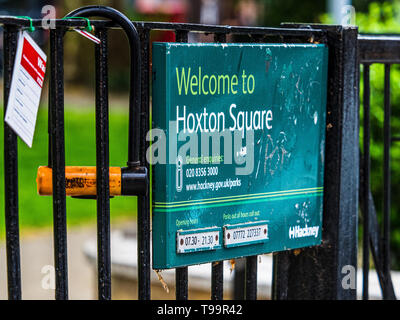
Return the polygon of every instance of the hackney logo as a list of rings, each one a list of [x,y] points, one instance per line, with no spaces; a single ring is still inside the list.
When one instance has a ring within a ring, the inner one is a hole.
[[[301,238],[306,237],[313,237],[318,238],[319,226],[316,226],[308,227],[306,224],[305,227],[301,227],[297,225],[289,228],[289,239]]]

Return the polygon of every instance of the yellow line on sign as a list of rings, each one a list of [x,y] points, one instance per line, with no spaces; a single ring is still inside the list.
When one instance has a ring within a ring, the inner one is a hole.
[[[308,194],[315,193],[323,191],[323,187],[319,187],[315,188],[311,188],[292,190],[264,193],[255,194],[247,195],[240,195],[229,197],[211,198],[207,199],[195,200],[191,201],[171,202],[167,203],[155,202],[153,207],[162,208],[171,208],[187,206],[195,205],[199,205],[213,203],[217,203],[233,201],[249,200],[256,199],[276,197],[280,197],[290,195],[304,194]]]

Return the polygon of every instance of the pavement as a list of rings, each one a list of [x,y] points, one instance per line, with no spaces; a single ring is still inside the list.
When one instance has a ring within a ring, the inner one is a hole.
[[[41,300],[54,299],[55,293],[53,271],[53,234],[51,228],[47,230],[25,234],[20,239],[21,255],[22,298],[30,300]],[[95,272],[95,264],[97,247],[96,242],[96,227],[69,228],[68,235],[69,298],[76,300],[89,300],[97,298],[97,282]],[[112,249],[113,272],[114,280],[124,279],[123,284],[129,284],[128,292],[133,293],[133,282],[137,273],[136,246],[135,227],[129,223],[112,227],[111,245]],[[271,289],[272,258],[268,254],[259,257],[258,275],[259,293],[262,299],[268,298],[268,294]],[[210,272],[211,268],[207,265],[190,267],[191,287],[205,292],[209,287]],[[0,244],[0,300],[7,299],[6,251],[4,240]],[[369,275],[370,289],[370,299],[381,299],[381,292],[376,272],[372,269]],[[232,275],[229,270],[230,266],[227,261],[224,266],[224,289],[230,290],[232,282]],[[400,297],[400,272],[392,271],[392,279],[397,297]],[[166,270],[162,272],[162,276],[170,288],[174,287],[174,274],[172,270]],[[357,292],[360,299],[362,285],[362,270],[357,271]],[[163,287],[154,272],[152,273],[152,286]],[[114,285],[114,289],[123,291],[121,285]],[[122,299],[121,295],[112,295],[117,299]],[[130,295],[123,298],[136,299]],[[167,298],[162,290],[163,298]],[[130,231],[125,233],[121,229]]]
[[[20,241],[21,253],[21,265],[22,299],[28,299],[41,300],[54,299],[55,295],[53,278],[51,276],[54,269],[53,238],[53,234],[51,229],[22,236]],[[83,228],[73,228],[68,231],[68,258],[69,280],[69,298],[78,300],[85,299],[96,299],[96,283],[94,271],[83,253],[82,248],[85,242],[96,237],[96,229],[92,227],[87,227]],[[7,299],[6,253],[4,240],[0,245],[0,299]]]

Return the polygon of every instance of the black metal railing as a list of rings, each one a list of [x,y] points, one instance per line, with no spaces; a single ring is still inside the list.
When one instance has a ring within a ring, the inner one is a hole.
[[[400,36],[378,35],[359,35],[359,60],[363,67],[363,82],[364,86],[363,99],[363,140],[362,169],[360,173],[361,186],[360,199],[363,221],[363,290],[362,295],[363,299],[369,299],[369,284],[368,279],[369,273],[370,257],[369,252],[371,250],[374,263],[382,290],[383,299],[396,299],[390,273],[390,222],[391,200],[391,177],[390,154],[391,144],[393,140],[391,133],[391,123],[390,78],[391,64],[400,64],[400,57],[399,53],[400,45]],[[371,190],[371,157],[370,153],[371,133],[371,121],[370,116],[371,112],[370,103],[371,92],[370,87],[370,65],[376,63],[384,65],[384,92],[383,109],[384,113],[383,134],[383,205],[382,216],[383,226],[379,229],[378,219]]]
[[[357,223],[359,183],[361,177],[361,187],[367,186],[360,194],[364,215],[371,246],[385,298],[391,297],[392,287],[388,270],[389,262],[389,240],[390,182],[389,159],[385,157],[386,202],[389,207],[385,207],[385,236],[382,241],[378,235],[376,216],[369,187],[369,155],[365,153],[363,175],[359,175],[358,49],[361,62],[367,65],[380,56],[389,57],[388,64],[398,60],[390,60],[390,53],[399,55],[399,50],[376,39],[358,38],[357,29],[333,26],[284,25],[279,28],[222,26],[176,23],[146,22],[130,22],[116,11],[108,7],[90,6],[73,11],[69,16],[102,17],[108,20],[90,20],[102,42],[95,48],[96,78],[96,157],[97,187],[98,299],[111,299],[110,207],[109,186],[108,97],[108,59],[107,36],[109,28],[122,28],[127,35],[131,50],[131,89],[129,115],[129,148],[128,170],[141,171],[146,178],[150,168],[146,160],[147,141],[146,135],[150,127],[150,79],[151,33],[155,31],[173,31],[177,42],[187,42],[191,33],[213,35],[213,42],[244,42],[325,43],[329,49],[327,124],[325,161],[323,242],[321,246],[274,254],[273,289],[272,296],[277,299],[303,298],[338,299],[356,299],[356,288],[346,289],[341,287],[341,271],[344,265],[357,266]],[[55,29],[50,30],[49,129],[49,164],[53,173],[53,200],[54,244],[56,279],[55,299],[68,299],[67,236],[65,178],[63,42],[66,32],[74,28],[87,27],[87,21],[76,19],[58,19]],[[17,136],[4,122],[5,209],[8,289],[8,299],[22,299],[21,282],[18,211],[18,161]],[[150,299],[150,277],[151,273],[150,256],[150,213],[149,184],[145,184],[138,197],[137,233],[138,257],[138,298],[144,300]],[[4,108],[6,108],[11,81],[18,31],[31,23],[25,19],[1,16],[0,22],[4,27]],[[246,257],[244,271],[236,270],[236,279],[242,281],[242,285],[234,285],[241,292],[234,292],[234,298],[257,299],[257,256]],[[212,263],[211,288],[211,299],[218,300],[223,299],[223,261]],[[188,299],[188,267],[176,268],[176,299]],[[390,127],[386,121],[385,149],[390,149]],[[387,99],[385,111],[390,122],[390,103]],[[32,20],[33,27],[42,28],[41,20]],[[370,44],[377,49],[371,52],[366,49]],[[364,97],[364,108],[369,108],[368,101]],[[367,263],[363,268],[368,274]],[[369,150],[367,140],[364,149]],[[368,76],[368,72],[364,72],[364,78]],[[364,261],[368,258],[364,251]],[[370,127],[364,125],[364,131]]]

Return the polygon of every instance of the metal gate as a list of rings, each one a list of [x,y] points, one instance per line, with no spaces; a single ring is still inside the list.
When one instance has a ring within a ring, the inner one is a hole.
[[[279,28],[221,26],[177,23],[145,22],[131,22],[114,9],[90,5],[70,13],[68,17],[101,17],[107,20],[91,20],[97,37],[101,39],[101,45],[96,46],[94,55],[96,67],[96,151],[97,192],[98,299],[111,299],[110,208],[109,184],[108,97],[107,65],[108,61],[107,35],[109,28],[121,28],[126,33],[131,50],[131,89],[129,115],[129,157],[126,170],[141,177],[143,185],[134,192],[138,197],[137,233],[138,241],[138,297],[142,300],[150,299],[150,205],[148,177],[149,165],[146,161],[146,135],[150,126],[150,81],[151,76],[150,55],[150,34],[155,30],[174,31],[176,42],[188,42],[190,33],[212,34],[215,42],[242,42],[325,43],[329,49],[328,90],[325,171],[323,237],[323,245],[298,250],[274,253],[272,298],[279,299],[356,299],[356,289],[342,287],[343,269],[347,265],[357,267],[357,242],[359,187],[362,208],[367,208],[362,219],[369,228],[369,239],[385,298],[394,297],[389,270],[389,208],[385,209],[385,231],[381,246],[369,186],[368,152],[363,159],[364,169],[360,182],[359,115],[358,97],[359,77],[359,62],[367,65],[384,55],[386,64],[395,62],[386,55],[396,54],[396,46],[383,46],[381,41],[359,36],[355,27],[312,25],[283,25]],[[49,98],[49,157],[48,166],[52,168],[53,186],[54,251],[56,276],[55,299],[68,299],[67,238],[65,176],[63,46],[63,38],[66,32],[74,28],[85,28],[87,23],[84,19],[56,19],[56,28],[50,30],[50,75]],[[18,163],[17,136],[4,122],[5,211],[8,289],[9,299],[22,299],[21,286],[18,189]],[[31,25],[27,18],[1,17],[0,22],[4,27],[4,106],[7,105],[15,54],[18,31]],[[234,298],[257,299],[257,256],[245,257],[245,269],[236,271]],[[223,300],[223,263],[212,263],[211,300]],[[176,300],[188,299],[188,267],[176,268]],[[390,192],[389,184],[390,180],[388,158],[386,162],[386,195]],[[41,20],[32,20],[32,26],[41,28]],[[390,142],[390,132],[387,128],[386,145]],[[368,238],[364,238],[364,248],[368,248]],[[364,270],[368,275],[368,265],[364,263]],[[364,277],[365,289],[368,280]],[[357,56],[360,48],[360,61]]]

